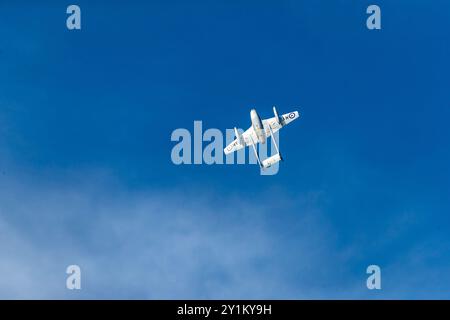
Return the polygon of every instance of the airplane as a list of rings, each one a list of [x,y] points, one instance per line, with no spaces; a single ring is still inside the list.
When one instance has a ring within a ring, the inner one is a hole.
[[[275,106],[273,107],[274,117],[262,120],[261,119],[255,109],[251,109],[250,116],[252,126],[240,135],[236,127],[234,128],[236,139],[227,146],[224,150],[225,156],[233,152],[241,149],[247,146],[252,146],[259,165],[262,169],[266,169],[278,162],[283,160],[277,144],[273,135],[276,132],[291,122],[299,118],[299,112],[295,111],[279,116]],[[258,143],[264,144],[269,137],[271,137],[277,153],[274,155],[262,161],[260,159],[255,146]]]

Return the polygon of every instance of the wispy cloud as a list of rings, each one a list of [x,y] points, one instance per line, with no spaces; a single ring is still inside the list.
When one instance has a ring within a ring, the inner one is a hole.
[[[441,263],[431,268],[427,260],[442,256],[442,247],[435,248],[435,255],[431,254],[430,245],[422,242],[400,252],[395,261],[388,261],[382,266],[385,289],[380,293],[369,292],[365,287],[365,265],[359,265],[361,270],[355,272],[355,265],[364,260],[365,248],[357,244],[343,247],[336,244],[339,234],[321,210],[322,193],[318,192],[289,196],[275,190],[249,198],[239,195],[179,189],[130,191],[105,173],[66,174],[44,182],[42,177],[7,170],[0,184],[0,298],[149,298],[153,299],[172,298],[376,298],[428,297],[420,295],[421,289],[431,290],[433,298],[445,296],[444,286],[438,283],[449,283]],[[82,291],[67,291],[65,268],[71,264],[78,264],[82,269]],[[387,240],[380,246],[389,247],[391,241]]]
[[[104,298],[245,298],[307,297],[298,284],[303,271],[310,271],[329,254],[327,238],[314,209],[315,198],[306,196],[298,200],[289,200],[279,196],[279,201],[267,206],[231,195],[201,194],[181,190],[130,192],[106,179],[92,174],[81,182],[67,178],[65,183],[44,183],[29,178],[9,177],[0,183],[0,296],[4,298],[65,298],[69,297]],[[82,269],[83,289],[79,294],[65,290],[65,266],[78,263]],[[287,230],[282,211],[283,203],[296,208],[298,215]]]

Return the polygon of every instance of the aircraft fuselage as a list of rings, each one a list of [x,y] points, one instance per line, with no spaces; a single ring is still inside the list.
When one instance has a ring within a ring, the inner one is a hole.
[[[264,144],[266,140],[266,136],[265,134],[263,125],[261,119],[257,113],[255,109],[252,109],[250,113],[250,116],[253,128],[255,132],[259,142],[262,144]]]

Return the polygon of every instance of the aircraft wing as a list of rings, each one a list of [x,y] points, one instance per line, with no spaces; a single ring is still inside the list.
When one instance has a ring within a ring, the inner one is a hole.
[[[247,146],[251,146],[253,144],[257,144],[258,140],[256,134],[253,129],[253,127],[251,127],[248,129],[232,142],[224,149],[224,153],[227,154],[234,152],[243,148]],[[239,138],[240,138],[243,143],[239,143]]]
[[[298,118],[299,118],[299,114],[297,110],[293,112],[287,113],[282,115],[279,120],[275,117],[269,118],[262,121],[265,131],[267,137],[270,137],[271,133],[270,132],[269,125],[273,133],[277,132],[279,130],[286,125]]]
[[[300,117],[298,111],[294,111],[282,115],[278,121],[276,117],[269,118],[262,121],[265,133],[268,138],[271,134],[270,129],[274,133],[278,131],[283,127],[298,118]],[[225,154],[229,154],[233,152],[241,149],[247,146],[255,145],[258,143],[258,139],[254,130],[252,126],[243,133],[243,134],[238,137],[225,148],[224,151]],[[238,141],[241,140],[241,143]]]

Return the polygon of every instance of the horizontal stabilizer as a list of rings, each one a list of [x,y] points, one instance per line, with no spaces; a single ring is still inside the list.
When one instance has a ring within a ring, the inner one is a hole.
[[[280,161],[282,160],[280,154],[278,153],[268,158],[263,161],[262,160],[262,165],[264,168],[268,168]]]

